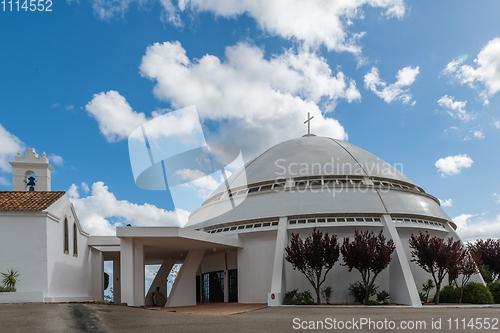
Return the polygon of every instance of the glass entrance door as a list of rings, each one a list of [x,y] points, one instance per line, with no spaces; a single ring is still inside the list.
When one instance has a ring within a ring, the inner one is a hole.
[[[224,271],[219,271],[215,272],[204,273],[202,276],[202,302],[211,303],[220,302],[224,302]]]

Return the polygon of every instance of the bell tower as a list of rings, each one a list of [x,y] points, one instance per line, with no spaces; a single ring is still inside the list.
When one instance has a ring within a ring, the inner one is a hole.
[[[49,160],[46,156],[45,151],[40,157],[36,152],[34,148],[30,147],[24,156],[21,156],[21,152],[18,152],[17,156],[14,157],[14,161],[10,163],[12,167],[13,183],[13,191],[51,191],[51,172],[54,168],[49,164]]]

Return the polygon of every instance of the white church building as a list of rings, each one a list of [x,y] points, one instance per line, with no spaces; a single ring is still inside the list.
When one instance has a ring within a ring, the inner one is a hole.
[[[11,163],[13,170],[13,192],[0,192],[0,273],[12,268],[20,271],[21,277],[16,293],[0,293],[0,302],[53,302],[71,300],[103,300],[103,261],[113,261],[113,285],[115,302],[136,306],[151,305],[149,294],[159,286],[164,293],[167,289],[167,277],[174,264],[182,265],[166,303],[167,307],[194,305],[201,302],[228,302],[281,304],[285,292],[295,289],[313,291],[308,281],[285,260],[285,248],[293,232],[304,238],[316,227],[324,233],[336,234],[341,242],[344,237],[352,237],[355,229],[378,232],[382,230],[387,239],[393,239],[396,248],[389,267],[381,273],[375,282],[379,289],[389,291],[393,303],[421,306],[419,296],[420,286],[431,277],[412,261],[408,242],[410,235],[428,231],[433,236],[458,239],[455,224],[440,206],[440,201],[392,166],[366,151],[350,143],[310,134],[271,147],[236,172],[214,192],[199,208],[192,212],[185,227],[117,227],[115,237],[90,236],[83,231],[66,193],[50,191],[51,167],[46,156],[38,156],[32,148]],[[355,303],[348,291],[349,284],[361,280],[357,271],[349,272],[339,263],[330,271],[324,284],[333,287],[332,303]],[[149,291],[145,294],[145,265],[161,265]],[[37,185],[28,185],[33,174]],[[472,280],[483,281],[478,274]]]

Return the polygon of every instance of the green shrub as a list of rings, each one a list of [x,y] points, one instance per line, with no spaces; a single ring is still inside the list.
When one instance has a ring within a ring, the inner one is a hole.
[[[419,295],[422,302],[426,303],[428,302],[428,298],[431,290],[435,288],[435,287],[434,283],[432,279],[428,279],[422,286],[422,294],[421,296],[419,292]],[[422,295],[426,296],[425,297],[424,299]]]
[[[322,287],[321,294],[325,300],[326,303],[329,304],[330,304],[330,298],[332,294],[332,288],[331,286],[327,286],[323,288]]]
[[[390,293],[388,293],[388,292],[384,290],[378,293],[377,294],[377,301],[384,304],[388,304],[389,299],[391,298]]]
[[[427,302],[427,298],[428,298],[427,294],[423,292],[419,292],[419,295],[421,302],[425,303]]]
[[[484,281],[487,283],[489,283],[493,281],[493,277],[489,266],[487,265],[481,265],[479,268],[479,269]]]
[[[460,290],[451,285],[446,286],[441,289],[440,294],[439,302],[442,303],[459,303],[460,294]]]
[[[493,304],[493,298],[492,294],[487,287],[480,283],[473,282],[469,282],[464,288],[462,300],[462,303],[483,304]]]
[[[295,289],[286,293],[285,292],[285,297],[283,303],[285,305],[307,305],[314,304],[314,300],[311,292],[307,290],[303,292],[299,292]]]
[[[3,286],[5,287],[0,286],[0,292],[16,292],[16,288],[14,287],[7,287]]]
[[[0,274],[3,278],[2,283],[4,287],[4,291],[6,287],[7,288],[11,291],[15,291],[15,287],[19,280],[20,273],[16,270],[12,269],[8,269],[7,273],[0,273]]]
[[[500,304],[500,283],[499,281],[496,281],[488,283],[488,288],[492,294],[494,303],[498,304],[499,302]]]
[[[297,293],[297,289],[293,289],[295,290],[289,291],[286,294],[285,292],[285,297],[283,303],[285,305],[292,305],[293,303],[293,301],[296,297]]]
[[[309,290],[306,290],[299,294],[301,297],[302,304],[308,305],[315,304],[312,294]]]
[[[381,305],[376,301],[372,300],[368,300],[367,304],[365,304],[371,306],[376,305]]]
[[[364,304],[366,291],[364,285],[360,282],[359,281],[353,284],[349,284],[349,295],[355,296],[354,297],[356,303]],[[375,295],[377,291],[378,287],[373,287],[369,294],[369,297]]]

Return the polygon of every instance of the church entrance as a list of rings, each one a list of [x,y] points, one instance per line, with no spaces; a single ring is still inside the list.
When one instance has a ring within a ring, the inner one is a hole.
[[[201,276],[197,276],[197,302],[210,303],[224,302],[224,271],[216,271],[202,274]],[[237,268],[232,270],[228,270],[226,283],[228,283],[228,302],[238,302],[238,283]]]
[[[209,303],[224,302],[224,271],[217,271],[215,272],[211,272],[202,274],[202,302]]]

